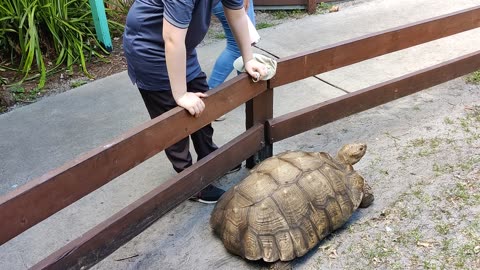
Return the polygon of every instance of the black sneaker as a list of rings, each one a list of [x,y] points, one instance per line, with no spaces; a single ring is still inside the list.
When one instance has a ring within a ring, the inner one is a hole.
[[[238,171],[242,168],[242,164],[240,164],[230,170],[226,172],[226,174],[230,174]]]
[[[191,196],[190,200],[199,202],[207,204],[213,204],[217,202],[218,200],[225,192],[224,190],[216,187],[212,185],[208,185],[208,186],[198,193],[192,197]]]

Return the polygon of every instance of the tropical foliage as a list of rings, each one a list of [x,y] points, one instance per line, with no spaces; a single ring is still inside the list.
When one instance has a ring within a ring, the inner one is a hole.
[[[0,69],[4,69],[18,71],[21,75],[20,81],[33,78],[38,79],[38,88],[43,88],[48,74],[64,68],[71,73],[75,65],[80,66],[84,73],[90,76],[87,70],[87,61],[94,56],[104,60],[106,52],[96,38],[94,25],[88,0],[0,0],[0,58]],[[116,22],[108,21],[112,31],[121,31],[122,25]],[[119,11],[107,10],[107,17],[110,13]]]

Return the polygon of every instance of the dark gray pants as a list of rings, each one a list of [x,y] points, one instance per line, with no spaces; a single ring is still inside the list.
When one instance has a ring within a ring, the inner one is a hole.
[[[177,106],[171,91],[154,91],[139,89],[140,92],[146,107],[152,119],[160,115]],[[188,136],[165,150],[166,155],[172,164],[176,172],[180,172],[192,165],[192,158],[189,149],[189,139]],[[206,156],[218,148],[213,141],[213,128],[210,123],[208,125],[190,135],[196,152],[199,160]],[[187,92],[205,92],[209,90],[205,73],[202,73],[193,80],[187,83]]]

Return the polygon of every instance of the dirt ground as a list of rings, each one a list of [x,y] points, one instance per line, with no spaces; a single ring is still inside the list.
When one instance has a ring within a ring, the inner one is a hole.
[[[359,163],[358,169],[372,187],[376,196],[376,202],[369,208],[358,211],[346,226],[321,243],[317,250],[298,263],[303,269],[480,269],[480,139],[480,86],[464,84],[464,77],[425,91],[373,109],[316,131],[324,140],[345,141],[345,137],[369,142],[369,150],[365,159]],[[338,130],[342,130],[346,135],[337,136]]]

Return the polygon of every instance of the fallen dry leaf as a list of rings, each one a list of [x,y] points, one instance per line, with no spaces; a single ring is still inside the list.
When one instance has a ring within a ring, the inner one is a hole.
[[[419,246],[429,248],[433,246],[433,243],[427,242],[419,242],[421,241],[417,242],[417,246]]]
[[[329,10],[330,14],[332,12],[338,12],[339,10],[339,6],[332,6]]]
[[[338,258],[338,255],[336,250],[334,249],[330,252],[329,257],[329,258],[334,259]]]

